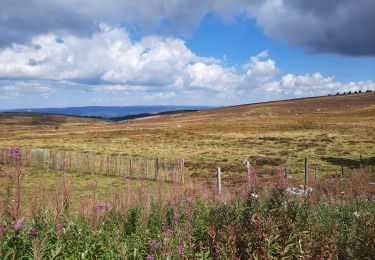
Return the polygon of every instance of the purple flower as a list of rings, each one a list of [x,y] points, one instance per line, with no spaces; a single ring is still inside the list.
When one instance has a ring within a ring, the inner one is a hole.
[[[36,236],[38,234],[38,230],[34,227],[33,226],[29,232],[29,235],[32,236]]]
[[[171,171],[169,171],[168,174],[169,177],[173,177],[173,172]]]
[[[174,211],[173,220],[176,225],[179,219],[179,215],[176,211],[175,213]]]
[[[178,252],[179,254],[183,254],[185,251],[185,246],[182,244],[181,243],[178,247]]]
[[[14,229],[17,231],[22,230],[26,223],[25,220],[21,219],[23,220],[17,220],[15,224],[14,225]]]
[[[185,199],[185,204],[189,205],[189,206],[193,205],[193,199],[192,198],[189,198]]]
[[[130,180],[130,176],[125,176],[124,179],[125,181]]]
[[[154,260],[154,256],[149,254],[148,256],[147,254],[146,260]]]
[[[97,204],[96,206],[95,204],[94,210],[97,211],[102,211],[106,210],[106,205],[101,204]]]
[[[16,146],[12,146],[9,150],[9,156],[14,158],[21,157],[21,148]]]
[[[167,237],[169,237],[173,235],[173,231],[171,229],[167,228],[164,230],[164,235]]]
[[[148,243],[148,245],[153,248],[158,249],[160,248],[160,243],[159,243],[155,240],[151,239],[153,240],[149,240]]]
[[[55,230],[57,234],[61,234],[63,229],[63,226],[60,224],[56,224],[55,229]]]
[[[1,226],[0,229],[0,235],[4,234],[4,232],[5,234],[7,230],[5,226]]]

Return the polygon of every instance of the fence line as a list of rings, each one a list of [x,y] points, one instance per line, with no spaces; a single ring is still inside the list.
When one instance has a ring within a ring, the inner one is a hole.
[[[164,180],[162,181],[184,183],[184,159],[177,159],[171,160],[160,158],[131,157],[120,155],[107,155],[88,153],[84,153],[68,151],[57,151],[45,149],[22,149],[22,164],[27,167],[56,170],[64,166],[67,171],[87,173],[96,175],[117,176],[124,176],[133,179]],[[9,164],[13,161],[9,156],[9,148],[0,147],[0,164]]]

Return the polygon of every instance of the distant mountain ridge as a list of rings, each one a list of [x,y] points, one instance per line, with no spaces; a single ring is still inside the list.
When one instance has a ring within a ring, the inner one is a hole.
[[[215,107],[203,106],[170,106],[154,105],[152,106],[94,106],[76,107],[54,108],[25,108],[17,109],[1,110],[0,112],[28,112],[41,113],[56,114],[76,116],[96,117],[111,118],[117,118],[133,116],[133,115],[146,114],[150,115],[165,112],[181,111],[196,110],[204,110],[209,109]]]

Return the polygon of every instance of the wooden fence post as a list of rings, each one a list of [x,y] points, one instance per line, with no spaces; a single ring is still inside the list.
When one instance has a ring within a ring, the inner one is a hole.
[[[307,186],[308,170],[308,160],[306,156],[304,162],[305,166],[304,181],[304,190],[306,193]]]
[[[256,179],[255,172],[256,171],[252,171],[251,165],[250,161],[246,160],[245,163],[246,161],[247,175],[247,184],[249,191],[253,189],[255,186]]]
[[[314,170],[314,175],[315,181],[317,181],[318,169],[319,169],[318,165],[315,165]]]
[[[288,176],[287,168],[284,168],[284,177],[287,182]]]
[[[249,169],[250,169],[251,166],[249,161],[246,161],[246,168]]]
[[[221,177],[221,169],[219,166],[217,169],[217,185],[219,196],[221,193],[222,188]]]
[[[179,164],[181,179],[181,184],[184,184],[184,159],[180,159],[179,162],[180,162]]]
[[[129,161],[129,174],[130,176],[128,177],[133,178],[132,165],[132,159],[130,156]]]
[[[155,180],[159,179],[158,178],[159,172],[159,162],[157,156],[155,159]]]

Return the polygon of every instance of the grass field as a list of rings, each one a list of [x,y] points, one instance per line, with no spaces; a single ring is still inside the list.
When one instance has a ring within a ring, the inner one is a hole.
[[[269,173],[274,166],[287,167],[296,180],[302,179],[304,157],[308,157],[311,164],[319,164],[321,175],[339,173],[343,165],[345,171],[358,166],[360,154],[370,164],[374,164],[375,156],[375,93],[357,94],[301,99],[230,107],[205,111],[162,116],[119,122],[53,115],[23,114],[0,114],[0,146],[9,146],[14,144],[27,147],[44,148],[111,154],[121,154],[133,156],[173,158],[185,158],[188,172],[195,179],[212,179],[216,167],[221,166],[224,173],[224,182],[234,183],[245,178],[246,172],[243,162],[248,157],[261,173]]]
[[[169,115],[119,122],[54,115],[32,114],[0,114],[0,147],[18,145],[22,147],[129,156],[176,158],[181,157],[186,159],[187,175],[185,184],[132,180],[119,176],[98,175],[20,167],[21,157],[13,156],[13,165],[0,165],[0,258],[53,259],[228,259],[372,259],[375,254],[375,222],[374,215],[375,187],[374,183],[375,139],[375,93],[315,98],[246,105],[182,114]],[[289,190],[297,184],[302,184],[305,157],[309,157],[310,165],[318,164],[320,168],[318,183],[311,178],[308,184],[312,190],[296,195]],[[215,184],[215,169],[219,165],[224,171],[224,193],[218,194]],[[250,178],[243,164],[243,160],[249,158],[257,174]],[[286,181],[280,167],[287,167],[293,178]],[[360,154],[366,167],[358,171]],[[345,175],[337,174],[343,165]]]

